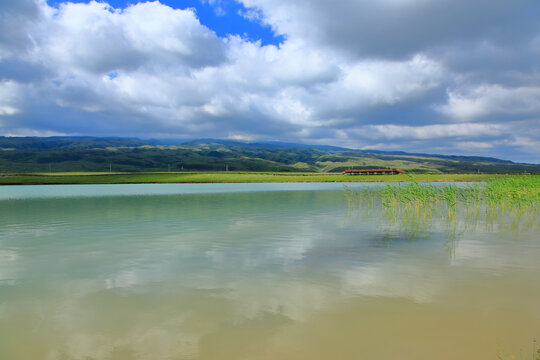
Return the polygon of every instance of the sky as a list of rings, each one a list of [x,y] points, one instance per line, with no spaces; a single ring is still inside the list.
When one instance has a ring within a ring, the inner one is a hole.
[[[152,138],[212,138],[251,141],[272,140],[367,149],[495,157],[519,162],[540,163],[540,2],[536,0],[222,0],[104,1],[0,0],[0,136],[47,136],[80,135]]]

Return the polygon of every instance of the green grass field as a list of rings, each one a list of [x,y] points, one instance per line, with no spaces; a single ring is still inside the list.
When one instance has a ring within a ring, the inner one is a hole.
[[[411,181],[411,177],[407,175],[347,175],[324,173],[305,173],[253,172],[185,172],[163,173],[78,173],[51,173],[19,174],[6,174],[0,175],[0,185],[27,185],[50,184],[116,184],[139,183],[246,183],[279,182],[396,182]],[[463,181],[485,181],[496,178],[507,178],[515,175],[493,174],[419,174],[414,176],[414,181],[425,182],[435,182],[446,181],[450,182]]]

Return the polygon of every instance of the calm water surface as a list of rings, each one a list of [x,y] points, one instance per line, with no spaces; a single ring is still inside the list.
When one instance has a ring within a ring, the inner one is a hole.
[[[437,225],[415,240],[404,238],[398,227],[386,223],[377,211],[350,211],[341,184],[170,184],[166,185],[92,185],[0,187],[0,359],[346,359],[495,359],[513,355],[532,360],[533,338],[540,340],[540,243],[536,229],[516,233],[495,224],[483,224],[460,233],[448,250],[449,233]],[[350,184],[352,189],[376,184]]]

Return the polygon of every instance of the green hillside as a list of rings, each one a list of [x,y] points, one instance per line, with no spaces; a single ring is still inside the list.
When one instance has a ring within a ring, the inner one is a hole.
[[[492,158],[417,154],[410,154],[399,152],[361,151],[327,146],[316,146],[282,143],[247,143],[209,139],[173,144],[169,140],[167,145],[160,144],[160,140],[148,140],[116,138],[69,137],[37,138],[33,137],[0,137],[0,173],[71,172],[105,172],[206,171],[265,171],[296,172],[340,172],[349,168],[359,169],[378,168],[397,168],[418,173],[519,173],[523,172],[540,173],[540,164],[520,164]]]

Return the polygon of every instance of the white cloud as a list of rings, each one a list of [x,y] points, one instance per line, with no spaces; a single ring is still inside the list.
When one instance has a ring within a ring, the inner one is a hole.
[[[366,127],[361,130],[367,134],[371,134],[376,138],[399,139],[420,139],[425,140],[457,137],[461,138],[489,136],[498,136],[505,132],[506,127],[499,124],[489,124],[463,123],[461,124],[442,124],[418,126],[398,125],[391,124],[383,125],[371,125]]]
[[[19,110],[15,108],[10,106],[0,106],[0,116],[3,115],[12,115],[17,113],[18,111]]]
[[[489,116],[534,114],[540,112],[540,86],[536,87],[521,87],[509,88],[494,84],[482,85],[460,91],[448,91],[448,101],[445,105],[436,107],[438,111],[455,119],[460,120],[467,120]]]
[[[251,21],[256,22],[261,22],[263,19],[263,15],[261,11],[256,9],[250,8],[252,9],[243,9],[238,11],[238,15],[239,15]]]
[[[16,104],[18,99],[20,95],[20,86],[16,83],[12,81],[6,81],[4,82],[0,82],[0,120],[3,116],[7,116],[16,114],[20,111]]]
[[[339,82],[333,83],[327,95],[335,97],[337,107],[350,106],[361,104],[365,106],[385,104],[394,104],[427,92],[438,86],[443,76],[444,72],[440,65],[434,61],[423,56],[416,56],[406,61],[364,61],[344,66],[343,77]]]
[[[88,4],[63,3],[57,11],[49,11],[50,15],[41,25],[33,35],[38,43],[40,55],[44,55],[49,63],[70,71],[80,71],[100,74],[121,70],[132,71],[142,66],[172,67],[178,69],[182,64],[195,67],[217,64],[224,60],[223,42],[211,31],[200,24],[193,10],[176,10],[156,2],[139,3],[128,7],[124,10],[116,10],[107,4],[93,1]]]
[[[208,4],[213,7],[214,11],[214,13],[218,16],[225,16],[227,13],[228,12],[224,9],[222,0],[199,0],[204,4]]]

